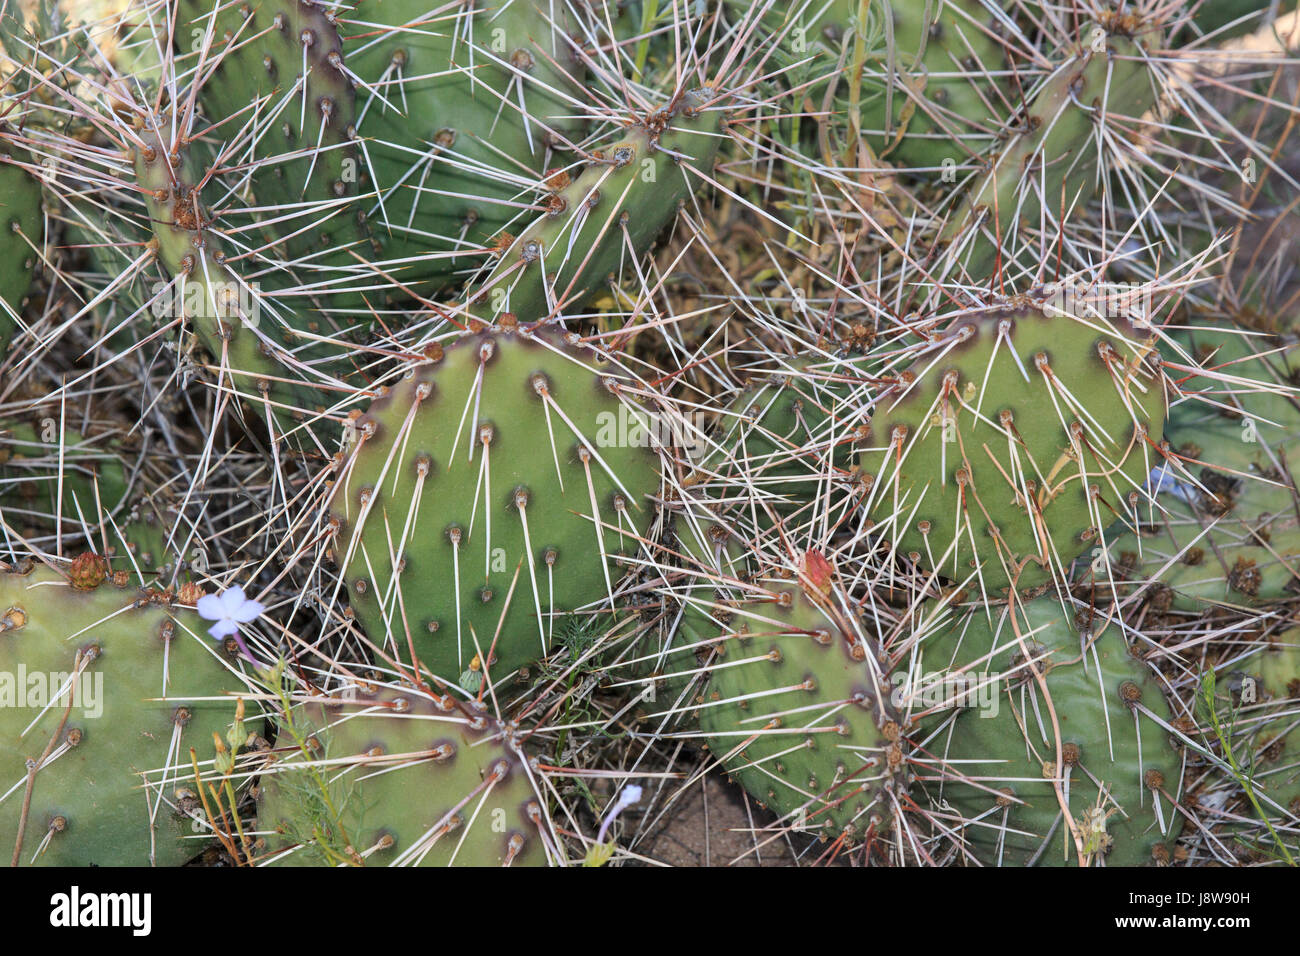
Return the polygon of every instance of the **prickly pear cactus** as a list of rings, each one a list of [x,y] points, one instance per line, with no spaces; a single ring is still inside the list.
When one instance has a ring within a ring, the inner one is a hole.
[[[177,44],[190,59],[199,59],[206,77],[197,87],[208,120],[226,128],[255,119],[257,138],[246,147],[252,160],[239,186],[251,206],[263,206],[263,240],[276,244],[274,253],[301,266],[306,283],[338,287],[359,285],[339,273],[372,251],[366,221],[356,204],[359,156],[355,141],[356,111],[354,84],[343,63],[336,13],[309,0],[258,0],[231,6],[183,0],[179,5]],[[205,162],[217,157],[202,149]],[[237,132],[232,127],[222,140]]]
[[[1300,175],[1299,135],[1292,112],[1300,66],[1289,63],[1258,72],[1252,64],[1242,64],[1227,75],[1225,85],[1207,94],[1210,108],[1221,113],[1230,127],[1250,133],[1223,145],[1199,135],[1194,116],[1180,117],[1180,133],[1173,148],[1186,153],[1196,172],[1173,198],[1198,208],[1180,228],[1186,256],[1206,252],[1222,259],[1193,310],[1239,326],[1282,335],[1292,334],[1300,314],[1295,307],[1300,277],[1292,266],[1300,252],[1300,214],[1294,201],[1296,176]]]
[[[933,5],[903,1],[869,6],[867,33],[878,37],[872,55],[866,58],[864,84],[870,89],[861,123],[864,130],[880,130],[880,157],[902,165],[935,168],[962,162],[966,156],[983,152],[990,142],[990,106],[998,101],[996,74],[1004,70],[1008,56],[1000,36],[1009,31],[1000,5],[968,0]]]
[[[330,509],[338,529],[335,546],[355,613],[371,638],[405,657],[409,645],[432,672],[453,682],[469,668],[492,664],[491,674],[500,678],[542,656],[550,647],[557,617],[577,610],[608,612],[621,575],[616,556],[636,554],[650,525],[659,484],[652,409],[640,406],[630,395],[632,383],[574,336],[520,329],[466,334],[445,349],[434,346],[435,361],[416,367],[354,423],[358,440],[340,466]]]
[[[1056,240],[1060,215],[1088,202],[1101,180],[1097,169],[1100,146],[1079,149],[1079,143],[1094,143],[1099,126],[1122,119],[1134,124],[1154,105],[1160,90],[1147,64],[1162,46],[1160,25],[1128,19],[1117,13],[1098,23],[1084,25],[1033,99],[1020,124],[947,216],[939,238],[946,246],[945,266],[959,265],[975,280],[985,280],[999,264],[1006,269],[1010,250],[1022,249],[1030,232],[1044,231],[1046,246]]]
[[[505,232],[495,238],[502,255],[490,274],[472,294],[479,314],[490,320],[504,313],[545,316],[575,305],[591,295],[606,291],[625,263],[647,250],[711,170],[723,138],[721,93],[704,86],[682,94],[660,112],[631,124],[618,142],[600,151],[595,162],[573,177],[560,170],[545,181],[550,190],[542,203],[546,211],[516,237]]]
[[[959,619],[947,631],[933,634],[924,646],[925,682],[911,691],[934,705],[917,745],[939,763],[939,782],[926,785],[937,804],[958,813],[963,850],[985,865],[1081,865],[1132,866],[1166,862],[1183,819],[1172,803],[1179,790],[1180,761],[1169,742],[1170,710],[1163,696],[1161,682],[1150,667],[1133,656],[1114,627],[1098,635],[1080,634],[1055,598],[1044,597],[994,615],[992,627],[983,609]],[[1034,676],[1033,668],[1045,675],[1046,694]]]
[[[422,0],[360,2],[349,18],[368,24],[362,36],[344,43],[347,67],[370,87],[358,89],[358,134],[367,138],[367,174],[363,185],[379,195],[368,204],[369,217],[389,256],[421,256],[420,270],[437,278],[468,274],[482,260],[455,254],[481,248],[517,215],[520,199],[582,133],[585,68],[570,37],[580,29],[567,8],[550,4],[499,0],[456,4],[432,17]]]
[[[915,362],[879,397],[861,464],[870,488],[865,507],[898,556],[992,596],[1012,586],[1031,589],[1063,574],[1065,567],[1119,517],[1132,514],[1133,498],[1155,463],[1163,461],[1158,449],[1165,416],[1165,383],[1148,332],[1125,323],[1098,318],[1083,321],[1049,306],[1016,304],[965,315],[919,349]]]
[[[784,69],[783,79],[819,111],[834,103],[836,117],[849,116],[880,157],[902,166],[940,168],[981,152],[991,142],[989,105],[998,102],[995,75],[1004,70],[1007,57],[1000,40],[1006,17],[978,0],[956,0],[928,4],[897,0],[863,5],[857,0],[830,0],[773,9],[761,18],[759,29],[776,38],[773,60]],[[736,18],[753,9],[749,4],[728,3]]]
[[[189,748],[211,767],[214,733],[224,733],[235,711],[221,696],[244,688],[228,649],[212,642],[196,613],[168,605],[161,593],[119,588],[108,582],[102,558],[87,554],[59,572],[42,566],[27,573],[0,572],[0,761],[6,782],[0,800],[0,839],[7,860],[17,845],[24,801],[31,795],[17,860],[23,865],[108,866],[180,865],[200,853],[213,833],[193,796],[195,783]],[[28,759],[38,766],[28,791]]]
[[[1161,492],[1152,503],[1138,507],[1139,527],[1108,542],[1111,578],[1119,587],[1159,580],[1155,600],[1179,610],[1196,610],[1206,605],[1253,606],[1295,593],[1300,559],[1300,519],[1297,515],[1294,481],[1287,464],[1300,433],[1300,401],[1293,384],[1296,376],[1294,347],[1274,348],[1239,331],[1198,323],[1175,336],[1185,355],[1207,371],[1185,379],[1183,390],[1198,397],[1173,407],[1165,434],[1175,458],[1153,475],[1150,484]]]
[[[278,419],[287,426],[323,410],[349,392],[338,377],[354,370],[343,360],[347,350],[338,348],[354,331],[370,325],[361,312],[344,319],[303,306],[298,297],[278,298],[242,272],[240,264],[231,262],[234,252],[213,224],[212,213],[203,202],[199,187],[204,178],[190,148],[145,129],[138,136],[144,145],[132,151],[137,180],[143,188],[154,233],[156,255],[171,279],[187,324],[211,353],[221,381],[232,384],[258,421]]]
[[[741,553],[720,522],[707,521],[682,529],[683,546],[700,560],[700,574],[688,590],[676,649],[671,656],[666,691],[655,698],[663,705],[698,715],[699,727],[712,755],[754,798],[778,814],[782,825],[854,844],[870,833],[889,833],[908,780],[907,745],[871,640],[834,588],[832,570],[820,552],[807,552],[797,580],[752,575],[752,556]],[[675,698],[695,671],[704,673],[689,686],[690,699],[679,703]]]
[[[460,866],[545,865],[556,849],[547,845],[545,812],[526,761],[509,729],[474,706],[410,688],[370,687],[353,700],[298,704],[281,723],[272,758],[260,778],[258,830],[266,845],[260,861],[274,865],[387,865]]]
[[[43,238],[43,220],[40,184],[18,161],[31,162],[27,153],[11,145],[8,135],[0,138],[0,200],[0,356],[4,352],[17,325],[21,309],[30,289]]]
[[[289,287],[275,270],[265,280],[251,278],[246,258],[219,227],[200,193],[206,175],[190,144],[144,129],[133,157],[137,180],[145,188],[158,258],[173,281],[187,321],[210,352],[221,379],[232,383],[257,420],[277,419],[285,429],[305,419],[327,424],[329,407],[358,395],[357,344],[374,325],[368,309],[344,309],[343,286],[330,281]],[[546,212],[517,238],[500,232],[495,247],[501,254],[471,296],[473,314],[494,322],[516,315],[543,317],[604,290],[625,262],[647,250],[712,165],[721,139],[721,113],[708,89],[683,94],[668,108],[632,125],[625,138],[569,183],[563,170],[547,178]]]
[[[489,239],[518,214],[521,198],[561,148],[579,138],[583,119],[576,98],[583,69],[569,35],[573,17],[563,9],[527,2],[452,3],[436,11],[410,0],[364,0],[344,13],[308,0],[262,0],[214,12],[208,3],[185,0],[180,16],[215,68],[199,93],[210,121],[245,115],[250,102],[265,102],[265,133],[257,147],[251,187],[262,203],[302,203],[306,215],[284,240],[293,259],[336,270],[326,281],[336,292],[360,284],[355,256],[382,262],[396,271],[407,293],[433,293],[478,266]]]
[[[152,500],[142,500],[137,502],[115,522],[107,537],[109,543],[103,552],[113,573],[125,572],[133,585],[167,587],[193,580],[187,568],[197,560],[185,561],[181,551],[187,543],[194,544],[185,526],[178,523],[175,507],[171,503]],[[190,547],[190,558],[195,560],[202,550]]]

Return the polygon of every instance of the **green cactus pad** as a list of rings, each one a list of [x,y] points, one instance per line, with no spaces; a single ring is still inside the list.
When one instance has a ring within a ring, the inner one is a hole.
[[[544,807],[518,744],[504,725],[471,706],[409,689],[387,687],[367,689],[353,701],[299,703],[282,723],[273,754],[260,779],[258,829],[267,846],[260,860],[272,865],[387,865],[460,866],[545,865],[555,849],[546,845]]]
[[[1266,16],[1272,5],[1271,0],[1205,0],[1195,6],[1195,13],[1190,19],[1202,35],[1213,34],[1217,43],[1257,30],[1271,22]],[[1295,6],[1293,0],[1282,0],[1276,12],[1281,16],[1293,11]],[[1194,39],[1190,32],[1179,38],[1186,41]]]
[[[1086,24],[1076,42],[1038,91],[1021,123],[948,214],[939,237],[946,247],[944,268],[959,264],[972,279],[983,281],[1027,242],[1026,232],[1042,230],[1055,242],[1060,214],[1087,203],[1099,183],[1096,125],[1123,117],[1135,122],[1154,105],[1160,90],[1145,60],[1157,51],[1160,35],[1158,31],[1144,32],[1140,41],[1127,33],[1121,17],[1115,16],[1107,28]]]
[[[0,356],[2,356],[17,325],[20,311],[30,289],[43,235],[43,216],[41,208],[41,188],[39,182],[15,161],[20,157],[30,163],[28,154],[3,142],[6,152],[0,156]]]
[[[1155,579],[1161,583],[1155,598],[1179,610],[1197,610],[1208,604],[1251,606],[1295,594],[1300,573],[1300,527],[1294,485],[1287,463],[1300,436],[1300,401],[1295,392],[1296,348],[1281,349],[1241,331],[1199,324],[1175,335],[1189,357],[1212,374],[1187,377],[1181,388],[1195,397],[1172,408],[1165,436],[1181,467],[1171,461],[1155,506],[1141,505],[1139,532],[1127,532],[1108,544],[1113,580],[1122,587]]]
[[[1166,861],[1183,819],[1170,801],[1179,791],[1180,760],[1169,743],[1172,716],[1155,673],[1131,654],[1113,626],[1084,649],[1091,635],[1081,635],[1055,598],[1045,597],[1013,608],[1017,623],[995,610],[992,627],[983,608],[926,639],[922,670],[930,679],[917,689],[941,708],[925,719],[926,737],[917,736],[918,750],[932,756],[936,769],[926,785],[937,807],[945,807],[944,827],[953,829],[965,854],[986,865],[1080,865],[1080,856],[1053,783],[1059,779],[1086,858],[1089,865],[1134,866]],[[1034,660],[1045,674],[1050,705],[1029,669]],[[1062,775],[1057,777],[1057,744],[1051,713],[1059,722]]]
[[[232,668],[230,649],[213,643],[196,613],[167,605],[161,593],[121,589],[104,582],[103,567],[88,555],[63,573],[40,567],[26,574],[0,572],[0,694],[18,695],[0,707],[0,761],[5,783],[0,795],[0,841],[7,861],[15,846],[26,789],[26,759],[38,760],[53,737],[55,744],[35,776],[19,860],[23,865],[110,866],[180,865],[203,850],[211,834],[197,800],[189,747],[212,772],[213,732],[224,734],[234,715],[234,705],[221,697],[245,686]],[[78,652],[87,660],[70,710],[64,681],[74,672]],[[32,696],[43,687],[44,699]]]
[[[367,141],[366,187],[381,196],[367,200],[373,230],[394,260],[417,255],[423,260],[408,268],[419,277],[444,284],[472,271],[484,261],[480,250],[531,201],[535,182],[556,158],[556,152],[579,138],[585,121],[581,104],[588,95],[579,85],[586,73],[568,36],[579,31],[571,13],[562,5],[516,0],[493,0],[434,12],[421,0],[363,0],[350,14],[344,50],[348,68],[372,86],[358,91],[358,135]]]
[[[785,70],[782,78],[819,111],[832,95],[838,122],[851,109],[854,70],[862,77],[857,99],[861,129],[878,155],[900,165],[938,168],[986,149],[1001,118],[989,116],[991,104],[1001,104],[995,75],[1004,70],[1006,57],[999,36],[1004,27],[979,0],[949,0],[940,4],[896,0],[866,5],[867,20],[858,28],[861,5],[858,0],[816,1],[774,9],[761,18],[760,32],[777,37],[772,61]],[[751,9],[750,4],[728,2],[737,17]]]
[[[114,574],[124,572],[133,585],[165,587],[191,580],[187,562],[179,551],[188,539],[183,527],[178,528],[175,508],[149,500],[142,500],[135,503],[128,513],[124,514],[107,537],[109,544],[104,553]],[[191,548],[191,556],[201,552]]]
[[[141,131],[144,147],[133,151],[137,180],[143,188],[153,229],[156,255],[174,281],[172,297],[184,310],[187,323],[212,355],[224,385],[232,383],[257,419],[278,418],[288,427],[310,413],[324,411],[345,389],[338,377],[353,371],[337,348],[355,331],[369,328],[369,322],[356,316],[339,325],[327,314],[303,307],[297,297],[276,297],[276,286],[248,280],[229,260],[233,254],[214,225],[196,187],[202,181],[194,155],[186,148],[171,150],[155,132]]]
[[[209,121],[222,124],[216,141],[228,147],[242,126],[255,125],[255,130],[225,163],[239,168],[240,192],[250,207],[262,207],[264,255],[298,264],[302,283],[334,287],[365,284],[347,281],[346,270],[358,271],[357,257],[371,255],[365,217],[357,213],[359,155],[350,135],[357,116],[352,80],[342,68],[342,43],[337,32],[335,15],[323,6],[299,0],[256,0],[216,7],[207,2],[181,2],[178,44],[188,67],[202,67],[201,101]],[[215,153],[204,155],[205,166],[216,159]],[[355,308],[363,302],[356,296],[349,300]]]
[[[1158,607],[1194,612],[1210,606],[1251,607],[1295,594],[1300,552],[1294,512],[1268,510],[1292,499],[1286,492],[1247,484],[1245,490],[1207,496],[1195,495],[1196,506],[1161,495],[1159,502],[1164,511],[1153,525],[1145,525],[1139,535],[1125,534],[1110,545],[1111,575],[1120,589],[1154,580],[1160,582],[1152,596]],[[1209,510],[1230,501],[1229,511],[1217,521]]]
[[[1295,125],[1290,97],[1276,98],[1277,90],[1290,89],[1300,72],[1295,64],[1278,65],[1275,69],[1259,70],[1255,64],[1243,62],[1230,69],[1221,82],[1207,92],[1207,109],[1223,115],[1225,128],[1244,131],[1249,135],[1207,138],[1200,127],[1198,113],[1178,118],[1177,136],[1170,148],[1187,155],[1187,168],[1197,170],[1169,200],[1195,209],[1179,220],[1179,239],[1184,259],[1206,253],[1217,260],[1211,281],[1189,305],[1192,312],[1227,320],[1244,327],[1281,335],[1293,335],[1300,312],[1295,306],[1300,288],[1300,274],[1291,266],[1300,256],[1300,212],[1294,203],[1296,178],[1300,173],[1300,132]],[[1221,242],[1225,234],[1233,235],[1230,242]]]
[[[878,400],[861,466],[871,487],[866,506],[880,533],[901,556],[924,568],[995,595],[1014,583],[1022,590],[1041,586],[1087,548],[1108,525],[1127,515],[1134,524],[1132,497],[1161,458],[1159,447],[1165,415],[1165,384],[1147,332],[1100,318],[1082,321],[1053,308],[1026,304],[991,309],[963,316],[933,340],[918,347],[918,359]]]
[[[714,511],[678,506],[670,524],[672,533],[666,536],[665,547],[672,564],[685,569],[684,581],[674,591],[673,618],[657,642],[642,642],[641,657],[619,671],[639,698],[637,714],[657,727],[696,726],[703,690],[707,685],[714,642],[723,627],[720,613],[712,609],[718,597],[714,583],[724,580],[747,580],[750,575],[747,553],[742,537],[728,529],[726,523],[737,515],[733,509],[722,519]]]
[[[409,637],[419,658],[434,674],[453,681],[496,641],[492,675],[503,677],[547,652],[557,615],[585,608],[605,611],[621,573],[614,556],[636,553],[649,528],[659,484],[656,452],[650,450],[649,412],[625,396],[628,382],[597,353],[546,330],[465,334],[434,363],[418,366],[356,422],[359,439],[341,466],[330,509],[339,528],[335,546],[355,612],[372,639],[405,656]]]
[[[221,11],[208,57],[218,65],[199,93],[210,121],[249,122],[248,103],[270,94],[264,133],[257,146],[252,188],[261,204],[314,203],[306,220],[275,226],[282,235],[326,216],[328,222],[285,240],[292,259],[307,259],[309,269],[327,267],[322,285],[346,288],[348,270],[358,276],[357,255],[378,263],[410,293],[430,295],[481,265],[488,240],[529,204],[529,193],[557,148],[577,139],[583,122],[577,80],[584,72],[567,35],[572,17],[565,9],[516,0],[432,9],[412,0],[364,0],[342,13],[308,0],[257,0]],[[211,11],[206,3],[184,0],[180,13],[190,29],[206,31]],[[309,66],[306,96],[296,80]],[[328,254],[331,244],[349,248]]]
[[[745,573],[745,551],[778,546],[818,521],[835,480],[847,473],[855,456],[857,439],[865,432],[853,388],[859,372],[852,359],[766,356],[761,367],[744,369],[745,383],[735,391],[711,431],[685,432],[682,443],[689,452],[675,502],[674,532],[665,544],[670,560],[694,562],[696,573],[733,575]],[[709,633],[708,614],[689,603],[680,610],[686,623],[669,633],[658,649],[643,648],[640,657],[623,672],[648,695],[651,680],[657,705],[648,709],[676,719],[682,715],[665,711],[662,700],[674,706],[684,703],[683,692],[696,682],[697,654],[705,653],[698,636],[688,641],[685,635]]]
[[[692,703],[711,752],[754,798],[777,813],[782,824],[855,843],[868,833],[889,831],[901,793],[906,789],[905,739],[864,636],[828,592],[817,591],[813,585],[771,580],[742,586],[694,588],[683,620],[682,637],[693,644],[712,640],[715,655],[707,685]]]
[[[632,125],[615,144],[601,150],[598,160],[570,180],[567,174],[558,174],[547,182],[556,186],[542,202],[547,211],[508,243],[489,277],[475,288],[471,298],[480,315],[490,320],[504,313],[547,316],[608,289],[621,266],[649,248],[693,192],[701,174],[708,176],[725,135],[720,131],[723,113],[714,102],[720,95],[708,87],[684,93],[664,110]]]

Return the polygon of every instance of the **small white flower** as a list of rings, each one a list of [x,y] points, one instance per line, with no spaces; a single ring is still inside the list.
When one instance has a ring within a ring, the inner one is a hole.
[[[209,629],[209,634],[217,640],[233,635],[246,655],[248,653],[239,634],[240,625],[252,622],[267,609],[264,605],[247,597],[242,586],[236,585],[217,595],[205,595],[197,602],[197,610],[202,618],[216,622]]]

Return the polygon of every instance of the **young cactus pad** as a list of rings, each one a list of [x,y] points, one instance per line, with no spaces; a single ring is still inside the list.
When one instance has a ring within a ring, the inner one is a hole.
[[[18,863],[63,866],[178,866],[200,853],[213,833],[194,797],[195,781],[189,750],[211,771],[214,732],[224,736],[236,708],[221,697],[245,687],[232,668],[231,649],[213,642],[197,613],[169,605],[162,593],[122,589],[105,580],[105,566],[96,555],[84,555],[61,572],[41,566],[27,573],[0,572],[0,800],[0,841],[7,861],[17,845],[28,779],[26,760],[37,761]]]
[[[682,636],[691,643],[714,641],[712,671],[698,702],[699,725],[711,752],[754,798],[777,813],[783,825],[857,843],[869,830],[888,831],[907,783],[906,742],[888,698],[887,688],[864,635],[837,602],[820,553],[809,553],[807,581],[760,581],[747,586],[695,587],[683,617]],[[686,655],[677,655],[673,667],[687,667]]]
[[[725,431],[717,443],[730,451],[732,459],[769,478],[793,498],[798,483],[834,470],[846,471],[852,463],[853,444],[861,423],[856,404],[850,401],[850,378],[856,370],[849,362],[817,362],[796,358],[786,367],[754,376],[733,400],[724,419]]]
[[[965,315],[920,349],[917,360],[878,400],[861,466],[871,487],[865,506],[898,555],[960,583],[973,582],[989,595],[1008,587],[1031,588],[1047,582],[1115,520],[1126,515],[1133,524],[1134,497],[1157,461],[1166,405],[1163,376],[1146,331],[1101,318],[1077,319],[1054,308],[1026,305],[1000,307]]]
[[[461,866],[546,865],[550,852],[542,833],[548,833],[542,800],[538,797],[526,760],[505,726],[474,707],[402,687],[369,688],[353,701],[299,703],[281,723],[274,756],[260,778],[258,829],[267,846],[262,861],[282,865],[386,865]]]
[[[541,200],[545,211],[516,237],[504,234],[497,239],[509,241],[490,275],[472,294],[480,315],[492,319],[504,313],[546,316],[608,289],[623,267],[648,250],[712,166],[725,136],[720,130],[723,118],[718,91],[705,87],[683,93],[664,109],[630,125],[615,143],[599,151],[594,161],[574,177],[560,170],[545,181],[551,191]]]
[[[1134,866],[1166,861],[1183,819],[1171,801],[1178,791],[1180,762],[1169,743],[1171,713],[1153,669],[1132,656],[1114,625],[1104,634],[1079,634],[1055,598],[1044,597],[995,615],[993,627],[982,609],[929,638],[923,649],[926,672],[943,677],[924,691],[943,705],[917,746],[940,765],[939,783],[928,784],[938,805],[949,807],[963,818],[954,828],[964,850],[985,865],[1079,865],[1081,856],[1087,865]],[[1034,676],[1031,666],[1045,674],[1046,695]],[[1069,808],[1070,822],[1065,821],[1061,801]]]
[[[356,421],[357,441],[341,466],[330,507],[339,528],[335,546],[355,612],[371,639],[404,654],[410,640],[423,665],[452,682],[476,661],[482,667],[494,646],[492,676],[503,676],[546,654],[558,615],[580,609],[608,611],[620,574],[614,556],[638,551],[653,515],[651,496],[659,491],[657,454],[651,449],[650,412],[626,397],[628,383],[594,351],[547,330],[525,331],[468,333],[443,351],[435,362],[418,366]]]
[[[1067,49],[1064,58],[1039,89],[1021,123],[948,215],[939,238],[948,245],[948,264],[960,263],[968,275],[978,281],[987,280],[1000,258],[1005,269],[1008,251],[1022,248],[1029,232],[1044,231],[1044,244],[1057,242],[1060,215],[1088,201],[1101,179],[1097,169],[1104,139],[1099,129],[1121,118],[1136,123],[1158,98],[1159,85],[1148,63],[1160,38],[1159,31],[1144,31],[1141,42],[1128,34],[1120,16],[1109,18],[1110,30],[1099,25],[1085,25],[1079,40]]]
[[[836,118],[852,116],[878,155],[900,165],[939,168],[981,151],[990,141],[998,117],[989,117],[991,105],[1003,103],[995,82],[1007,59],[1000,38],[1004,19],[979,0],[947,0],[943,4],[898,0],[861,4],[859,0],[802,0],[793,4],[773,6],[760,20],[756,36],[774,40],[773,62],[781,67],[784,82],[797,90],[798,102],[810,102],[817,111],[832,104]],[[729,0],[727,6],[736,20],[755,8],[753,4]]]

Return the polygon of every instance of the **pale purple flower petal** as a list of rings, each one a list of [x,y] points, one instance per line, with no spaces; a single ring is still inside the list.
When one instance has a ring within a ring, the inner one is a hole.
[[[213,594],[207,594],[200,598],[197,604],[197,610],[201,617],[208,620],[219,620],[224,619],[223,606],[220,596]]]
[[[236,622],[226,619],[218,621],[208,629],[209,634],[214,638],[219,639],[238,633],[238,625]]]
[[[1192,502],[1196,487],[1189,482],[1179,479],[1173,470],[1166,463],[1153,468],[1146,482],[1148,490],[1153,494],[1170,494],[1186,502]]]
[[[248,598],[242,586],[234,585],[218,595],[205,595],[198,603],[199,613],[206,619],[216,621],[209,629],[209,635],[218,640],[233,636],[243,657],[254,660],[245,643],[239,629],[240,624],[249,623],[257,619],[267,608],[262,603]]]
[[[222,592],[221,599],[224,617],[233,617],[246,600],[245,593],[241,585],[236,585]]]
[[[247,600],[237,609],[229,614],[229,618],[239,623],[249,623],[257,619],[266,609],[264,605],[255,601]]]

